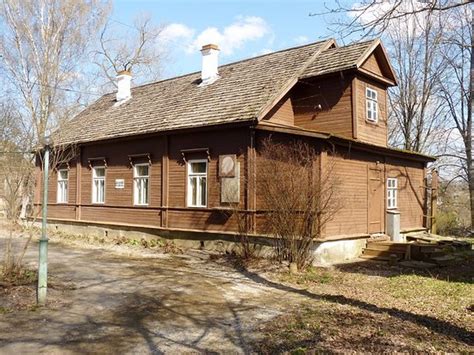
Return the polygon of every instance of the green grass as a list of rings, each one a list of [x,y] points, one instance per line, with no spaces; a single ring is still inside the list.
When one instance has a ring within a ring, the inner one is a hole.
[[[283,274],[281,278],[283,282],[284,281],[294,283],[299,285],[322,284],[329,284],[334,282],[335,278],[333,274],[325,269],[313,267],[309,267],[308,269],[302,272],[295,274]]]

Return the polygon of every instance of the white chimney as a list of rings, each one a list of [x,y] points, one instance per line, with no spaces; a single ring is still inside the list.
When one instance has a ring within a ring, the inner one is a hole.
[[[202,56],[202,68],[201,77],[202,81],[200,85],[207,85],[212,83],[219,78],[218,71],[218,57],[219,49],[217,45],[213,44],[208,44],[203,46],[201,50]]]
[[[116,102],[121,102],[130,98],[131,98],[131,78],[132,80],[131,72],[126,70],[124,70],[117,73],[117,78],[116,76],[117,84]]]

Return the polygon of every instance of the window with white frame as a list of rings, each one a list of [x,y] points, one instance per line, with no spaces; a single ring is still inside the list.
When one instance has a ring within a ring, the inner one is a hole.
[[[133,169],[134,173],[134,205],[148,205],[149,193],[149,164],[136,164]]]
[[[378,120],[378,110],[377,91],[374,90],[370,88],[366,88],[366,109],[367,115],[366,117],[368,121],[376,123]]]
[[[390,209],[396,209],[397,207],[397,188],[398,183],[396,178],[388,178],[387,181],[387,208]]]
[[[68,170],[66,169],[62,169],[57,171],[57,203],[67,203],[68,199]]]
[[[92,203],[104,203],[105,201],[105,167],[93,167],[92,171],[93,173],[92,179],[93,177],[92,186]]]
[[[207,168],[208,164],[207,160],[189,160],[188,163],[188,177],[187,190],[188,196],[187,201],[188,201],[187,205],[190,207],[207,207]]]

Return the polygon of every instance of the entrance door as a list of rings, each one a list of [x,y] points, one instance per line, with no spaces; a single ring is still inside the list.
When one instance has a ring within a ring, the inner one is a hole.
[[[383,178],[382,170],[377,167],[369,167],[368,176],[368,233],[379,233],[383,232],[383,193],[384,189]]]

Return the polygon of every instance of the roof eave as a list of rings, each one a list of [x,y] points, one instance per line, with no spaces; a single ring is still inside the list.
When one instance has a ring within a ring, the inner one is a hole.
[[[329,133],[319,132],[298,127],[281,125],[269,122],[260,122],[255,127],[255,129],[259,130],[275,132],[316,138],[331,141],[339,145],[349,147],[356,147],[360,150],[366,151],[372,153],[378,153],[386,156],[390,156],[423,162],[434,162],[437,158],[427,155],[414,152],[401,150],[393,148],[380,146],[340,136],[337,136]]]

